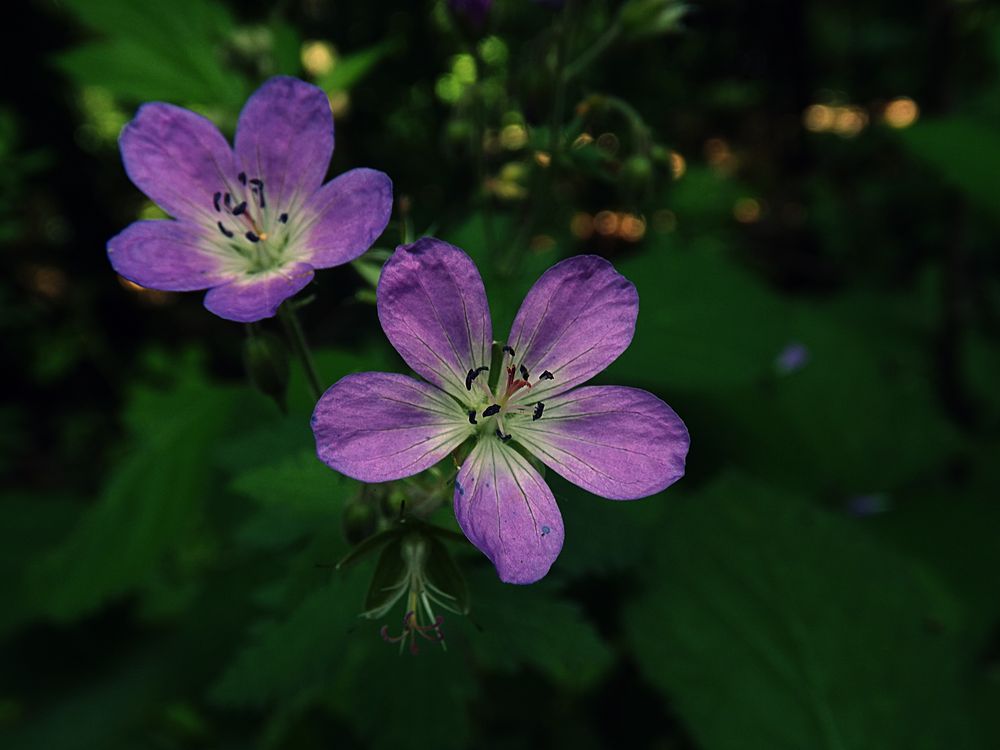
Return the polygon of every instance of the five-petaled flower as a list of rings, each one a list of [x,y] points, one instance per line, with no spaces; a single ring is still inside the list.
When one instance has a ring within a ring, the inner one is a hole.
[[[391,212],[392,185],[386,174],[368,169],[354,169],[323,185],[334,146],[334,126],[328,99],[321,89],[288,76],[271,78],[249,98],[240,115],[233,149],[207,118],[168,103],[144,104],[120,135],[120,146],[125,168],[133,183],[175,220],[136,221],[108,242],[108,255],[116,272],[144,287],[169,291],[208,290],[204,306],[229,321],[251,322],[275,315],[279,305],[309,283],[317,269],[344,264],[366,251],[385,228]]]
[[[637,499],[663,490],[682,476],[690,438],[683,422],[667,404],[647,391],[619,386],[578,386],[605,368],[626,349],[634,334],[639,299],[634,286],[601,257],[581,255],[556,264],[540,277],[523,302],[504,345],[501,371],[494,390],[488,386],[493,334],[484,284],[472,260],[462,250],[431,237],[398,249],[384,267],[377,291],[378,313],[385,334],[409,366],[429,383],[398,374],[369,372],[347,375],[321,397],[312,419],[319,458],[336,470],[365,482],[384,482],[415,474],[435,464],[471,437],[476,442],[457,475],[454,494],[455,515],[465,535],[493,562],[502,581],[529,584],[546,575],[563,544],[563,522],[550,488],[524,455],[528,453],[582,488],[609,499]]]

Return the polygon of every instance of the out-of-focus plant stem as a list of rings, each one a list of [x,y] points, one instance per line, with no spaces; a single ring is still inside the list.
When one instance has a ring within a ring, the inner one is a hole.
[[[278,316],[282,323],[287,338],[291,347],[299,358],[305,371],[312,394],[317,401],[322,395],[323,389],[311,351],[309,347],[292,301],[287,301],[280,306]]]

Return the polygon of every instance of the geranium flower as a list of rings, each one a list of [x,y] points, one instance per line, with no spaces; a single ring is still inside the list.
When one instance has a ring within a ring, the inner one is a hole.
[[[168,291],[209,290],[204,305],[220,317],[246,323],[273,316],[281,302],[297,293],[313,278],[314,270],[344,264],[367,250],[384,229],[391,213],[392,185],[386,174],[369,169],[354,169],[323,185],[334,146],[334,125],[328,99],[322,90],[291,77],[271,78],[249,98],[239,117],[233,150],[211,121],[186,109],[163,103],[144,104],[119,136],[124,167],[133,183],[175,220],[136,221],[108,242],[108,256],[118,274],[144,287]]]
[[[493,333],[485,289],[474,263],[462,250],[436,239],[429,238],[398,248],[383,269],[377,292],[378,314],[385,333],[407,364],[428,382],[397,374],[366,372],[345,376],[322,396],[311,419],[319,458],[337,471],[365,482],[384,482],[413,475],[437,463],[470,437],[476,442],[457,475],[454,494],[455,515],[464,533],[494,564],[502,581],[527,584],[543,578],[562,549],[564,526],[552,492],[525,455],[530,454],[572,482],[597,495],[620,500],[641,498],[661,491],[681,477],[690,439],[684,423],[668,405],[647,391],[619,386],[580,386],[615,360],[631,342],[639,309],[636,288],[600,256],[578,256],[556,264],[541,276],[522,303],[503,349],[503,368],[493,392],[488,385]]]

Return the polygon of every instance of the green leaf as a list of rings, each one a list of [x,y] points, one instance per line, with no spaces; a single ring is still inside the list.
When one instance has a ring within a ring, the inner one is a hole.
[[[32,582],[42,597],[41,607],[51,617],[64,621],[86,614],[108,600],[140,588],[156,579],[160,567],[168,563],[183,568],[199,564],[205,508],[217,486],[211,451],[225,433],[237,404],[245,407],[255,398],[244,389],[222,388],[208,384],[190,359],[174,364],[178,381],[167,390],[140,387],[133,393],[125,417],[130,433],[129,450],[111,473],[96,503],[86,511],[70,536],[44,556],[32,571]]]
[[[420,746],[449,749],[466,747],[469,733],[468,705],[478,690],[467,660],[450,650],[445,652],[435,643],[420,640],[420,653],[415,657],[380,638],[378,624],[358,619],[366,580],[361,568],[356,575],[335,575],[326,587],[306,597],[283,621],[257,627],[256,636],[215,685],[211,697],[219,704],[236,707],[292,707],[301,712],[305,705],[325,703],[354,729],[365,747],[387,750]],[[387,618],[392,636],[401,628],[402,611]]]
[[[662,526],[659,563],[648,571],[649,591],[625,609],[623,620],[643,675],[672,703],[701,746],[709,750],[754,747],[906,750],[972,746],[962,704],[959,670],[962,656],[958,639],[961,619],[953,601],[927,571],[891,549],[881,546],[851,523],[745,479],[730,477],[714,483],[692,501],[673,507]]]
[[[990,213],[997,214],[1000,210],[997,198],[1000,193],[1000,138],[994,125],[965,117],[953,117],[948,119],[923,120],[899,133],[899,138],[912,156],[934,168],[947,182],[965,192],[971,200]]]
[[[704,241],[684,250],[664,242],[650,248],[650,252],[616,264],[617,270],[638,287],[640,306],[636,334],[628,350],[614,363],[603,377],[606,382],[653,383],[666,387],[698,390],[724,389],[756,380],[769,370],[773,359],[794,331],[783,301],[727,257],[722,246]]]
[[[224,7],[211,0],[179,0],[168,5],[140,6],[125,0],[69,0],[63,5],[102,38],[57,55],[56,63],[81,86],[98,86],[130,101],[162,100],[237,108],[245,97],[247,84],[238,74],[223,67],[221,48],[234,30],[233,21]]]
[[[329,93],[333,93],[350,90],[375,68],[374,67],[395,50],[395,43],[391,41],[385,41],[360,51],[339,57],[330,72],[317,81],[317,85]]]
[[[231,485],[233,491],[250,499],[257,505],[257,510],[239,529],[237,537],[242,543],[254,548],[275,548],[285,546],[312,534],[317,524],[340,527],[340,514],[346,500],[357,491],[357,483],[333,471],[319,461],[313,449],[298,453],[293,456],[243,472],[234,479]]]
[[[612,664],[612,654],[594,628],[585,618],[579,607],[561,597],[555,586],[539,582],[529,587],[513,586],[501,583],[491,569],[469,576],[472,595],[472,611],[470,619],[478,628],[468,634],[469,649],[484,668],[513,673],[525,665],[535,668],[563,689],[582,690],[594,685]]]

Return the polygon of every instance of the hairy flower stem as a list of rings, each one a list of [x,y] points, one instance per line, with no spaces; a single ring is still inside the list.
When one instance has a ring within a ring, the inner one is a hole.
[[[295,309],[289,301],[280,306],[278,314],[284,328],[286,336],[291,347],[299,358],[305,371],[313,397],[318,401],[323,394],[323,390],[316,366]]]
[[[555,27],[555,65],[552,78],[554,82],[553,105],[550,113],[548,146],[552,161],[547,169],[533,171],[529,193],[529,202],[505,259],[499,268],[501,275],[512,276],[516,270],[532,232],[543,215],[543,207],[539,196],[547,195],[554,181],[559,161],[567,84],[569,80],[565,74],[566,56],[573,18],[574,0],[567,0]]]

